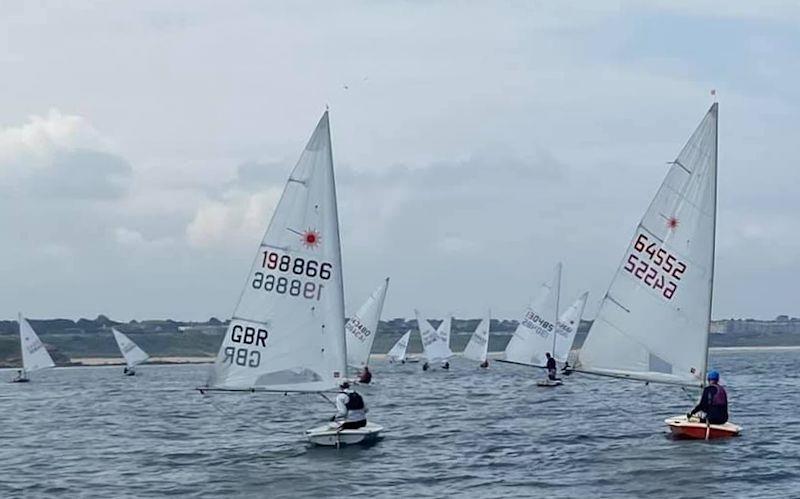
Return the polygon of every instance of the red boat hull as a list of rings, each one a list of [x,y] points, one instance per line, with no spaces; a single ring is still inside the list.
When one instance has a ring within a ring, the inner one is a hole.
[[[664,421],[669,427],[674,437],[682,439],[697,439],[701,440],[710,439],[727,438],[737,436],[741,433],[741,427],[731,423],[726,423],[722,425],[710,425],[696,421],[688,421],[684,415],[679,417],[670,418]]]

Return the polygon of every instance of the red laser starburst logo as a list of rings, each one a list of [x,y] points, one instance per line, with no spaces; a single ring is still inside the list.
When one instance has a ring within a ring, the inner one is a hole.
[[[312,229],[308,229],[302,236],[303,245],[307,248],[311,249],[315,248],[319,245],[320,239],[320,234],[316,231]]]
[[[680,222],[675,216],[668,218],[667,223],[667,227],[672,230],[674,230],[678,228]]]

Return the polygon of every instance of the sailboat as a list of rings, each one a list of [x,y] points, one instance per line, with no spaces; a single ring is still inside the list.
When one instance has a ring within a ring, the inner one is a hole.
[[[429,321],[421,317],[419,311],[415,309],[414,311],[418,326],[423,347],[423,352],[426,362],[423,368],[428,364],[438,362],[447,363],[449,359],[453,354],[449,347],[447,340],[449,336],[449,327],[444,324],[451,322],[447,319],[441,324],[438,330],[433,328]]]
[[[597,375],[703,389],[708,365],[708,348],[714,274],[717,180],[718,106],[715,102],[671,166],[662,184],[638,225],[606,293],[597,316],[578,355],[575,371]],[[706,438],[739,434],[741,427],[732,424],[712,425],[687,420],[685,415],[664,420],[674,433],[684,436]]]
[[[408,344],[411,334],[411,330],[409,330],[396,342],[392,348],[388,351],[387,356],[390,362],[398,362],[405,363],[407,356],[407,350]]]
[[[536,298],[526,310],[505,350],[504,358],[499,361],[546,369],[546,353],[550,353],[559,362],[566,366],[589,293],[584,293],[555,321],[559,310],[562,264],[558,263],[554,270],[553,277],[541,286]],[[553,387],[562,384],[561,380],[548,379],[537,382],[540,387]]]
[[[132,376],[136,374],[135,367],[140,364],[146,362],[150,356],[124,334],[112,327],[112,332],[117,343],[121,353],[125,359],[127,365],[123,372],[128,376]]]
[[[441,322],[436,330],[437,334],[447,347],[449,350],[450,346],[451,333],[453,318],[452,314],[448,314],[448,316]]]
[[[465,358],[479,362],[482,367],[488,367],[488,356],[489,338],[491,318],[491,311],[487,311],[486,316],[480,321],[472,335],[463,353]]]
[[[38,370],[55,367],[55,365],[46,348],[28,322],[20,313],[18,317],[20,339],[21,355],[23,368],[12,382],[29,382],[28,375]]]
[[[389,282],[388,276],[348,322],[345,327],[346,333],[347,364],[351,367],[361,369],[368,365],[369,359],[383,307]]]
[[[321,118],[289,178],[260,245],[205,387],[201,391],[219,390],[223,391],[320,393],[335,390],[345,378],[347,361],[340,236],[328,110]],[[306,438],[314,444],[329,445],[354,444],[377,439],[383,428],[370,422],[360,429],[342,429],[338,422],[306,430]]]

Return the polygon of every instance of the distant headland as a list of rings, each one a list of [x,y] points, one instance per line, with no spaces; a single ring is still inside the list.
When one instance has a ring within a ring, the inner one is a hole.
[[[228,322],[213,317],[204,322],[180,321],[168,319],[119,322],[102,315],[94,319],[28,319],[46,345],[57,365],[74,365],[94,363],[87,359],[111,359],[121,357],[110,329],[115,327],[129,336],[153,357],[164,358],[166,362],[177,362],[180,358],[195,361],[216,355]],[[727,319],[712,321],[710,343],[711,347],[741,347],[800,346],[800,318],[781,315],[772,320],[744,319]],[[0,368],[21,365],[17,321],[0,321]],[[380,322],[373,352],[385,353],[403,333],[409,330],[416,331],[417,325],[414,319],[397,318]],[[490,351],[502,351],[517,326],[517,320],[493,319],[491,324]],[[480,319],[454,318],[452,329],[452,349],[457,352],[463,349]],[[581,346],[592,321],[581,321],[575,347]],[[410,353],[422,352],[418,334],[412,334],[409,349]],[[435,328],[439,321],[432,321]]]

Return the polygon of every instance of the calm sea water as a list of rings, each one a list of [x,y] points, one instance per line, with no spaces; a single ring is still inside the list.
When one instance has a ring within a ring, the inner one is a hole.
[[[229,395],[203,397],[190,389],[204,380],[207,366],[143,366],[135,378],[122,377],[121,368],[64,368],[36,374],[29,384],[0,384],[0,497],[151,497],[174,496],[207,497],[638,497],[800,497],[800,419],[798,415],[800,352],[729,352],[712,354],[712,366],[721,370],[732,400],[732,420],[746,427],[743,436],[720,442],[671,441],[661,420],[685,412],[694,403],[679,389],[574,375],[561,388],[548,390],[533,386],[541,372],[495,363],[486,372],[459,358],[451,370],[422,372],[419,364],[393,365],[375,363],[375,384],[362,390],[374,421],[387,427],[385,438],[371,448],[311,448],[304,442],[303,431],[332,415],[332,407],[319,396]]]

